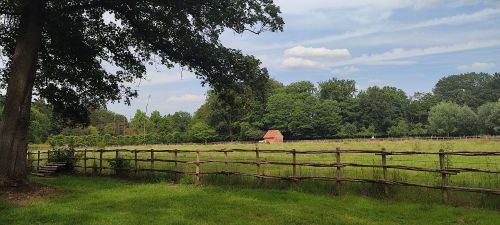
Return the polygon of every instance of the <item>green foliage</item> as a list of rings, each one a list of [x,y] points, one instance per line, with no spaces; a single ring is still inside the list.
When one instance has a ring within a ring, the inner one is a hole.
[[[37,108],[33,107],[32,109],[31,107],[31,117],[29,133],[29,141],[36,144],[40,143],[44,143],[47,139],[50,133],[51,123],[49,116],[39,111]]]
[[[98,1],[65,1],[47,0],[40,3],[41,10],[44,14],[41,24],[43,32],[39,40],[41,45],[37,64],[37,78],[33,92],[46,99],[62,117],[85,123],[89,122],[89,109],[96,108],[105,105],[107,101],[124,101],[130,104],[130,99],[137,96],[137,91],[124,84],[144,78],[146,71],[145,62],[160,62],[169,68],[178,64],[194,72],[202,80],[203,84],[209,84],[217,90],[245,83],[252,83],[264,74],[265,69],[260,68],[260,61],[235,49],[225,47],[218,38],[224,31],[231,30],[237,33],[248,31],[259,33],[266,31],[282,31],[284,23],[279,7],[272,1],[264,0],[226,1],[193,1],[189,2],[177,1],[124,1],[120,0]],[[20,23],[20,16],[28,7],[15,1],[0,1],[0,9],[4,12],[12,12],[8,19],[0,20],[0,45],[7,65],[12,64]],[[117,20],[110,22],[103,18],[104,13],[110,13]],[[10,67],[2,71],[2,80],[6,80],[9,76]],[[115,66],[113,72],[102,67],[108,64]]]
[[[405,120],[400,120],[397,124],[397,125],[391,127],[388,131],[389,136],[396,137],[404,137],[409,135],[410,133],[410,128],[408,124]]]
[[[357,134],[358,138],[359,137],[367,138],[377,136],[377,134],[376,129],[374,125],[370,125],[367,127],[363,127]]]
[[[257,141],[262,139],[264,135],[265,132],[261,130],[247,122],[243,122],[239,124],[240,128],[240,140],[248,140]]]
[[[81,154],[77,154],[74,150],[70,149],[71,150],[59,150],[50,152],[48,161],[51,162],[63,162],[67,164],[67,165],[74,166],[78,161],[81,157]]]
[[[402,90],[392,87],[385,87],[381,88],[374,86],[376,87],[370,87],[365,91],[361,91],[357,97],[358,97],[360,113],[360,122],[365,126],[373,125],[376,131],[382,133],[386,133],[389,128],[405,117],[405,113],[409,105],[409,101],[406,95]]]
[[[481,132],[484,134],[496,135],[500,134],[500,101],[496,102],[486,103],[478,108],[478,117],[480,122]]]
[[[428,118],[428,114],[432,106],[433,106],[439,103],[439,99],[434,95],[431,93],[424,93],[416,92],[410,99],[410,103],[407,110],[406,115],[407,118],[410,123],[427,123]]]
[[[431,133],[437,135],[472,135],[477,133],[478,129],[478,119],[476,114],[467,106],[460,106],[457,104],[449,102],[442,102],[437,105],[431,108],[429,115],[429,128]]]
[[[313,83],[309,81],[298,81],[300,82],[295,82],[288,85],[282,89],[286,92],[292,94],[304,94],[312,96],[316,94],[317,90]]]
[[[356,92],[355,81],[353,80],[339,80],[335,78],[330,79],[330,80],[319,83],[319,98],[324,99],[334,100],[340,102],[346,101],[348,99],[353,98]]]
[[[481,105],[490,102],[495,102],[499,100],[500,96],[500,74],[497,73],[493,75],[485,73],[465,73],[467,74],[453,75],[440,79],[433,90],[435,94],[440,100],[453,102],[462,105],[466,105],[475,109]]]
[[[48,142],[57,146],[70,143],[80,146],[100,146],[130,144],[130,145],[222,141],[232,140],[253,141],[261,140],[265,130],[278,129],[289,139],[313,139],[388,136],[400,137],[405,136],[416,136],[439,135],[449,136],[487,134],[495,135],[500,133],[499,102],[488,103],[478,108],[477,115],[471,108],[455,104],[437,107],[439,97],[431,93],[416,93],[411,97],[407,97],[403,91],[393,87],[371,87],[355,96],[353,81],[333,79],[320,83],[319,92],[311,82],[296,82],[289,85],[284,85],[276,81],[262,77],[262,90],[256,91],[246,84],[236,89],[228,89],[217,92],[213,89],[207,92],[207,101],[192,115],[186,112],[177,112],[173,114],[164,115],[154,110],[150,115],[138,110],[129,124],[125,120],[123,125],[113,121],[122,116],[105,110],[93,110],[91,126],[85,127],[65,127],[62,132],[65,137],[52,135]],[[146,125],[146,135],[144,136],[144,125]],[[41,112],[48,111],[43,106]],[[115,135],[122,132],[126,135]],[[118,129],[124,131],[114,132]],[[103,124],[107,124],[100,130]]]
[[[428,135],[428,130],[423,124],[419,123],[418,123],[416,124],[415,124],[409,133],[410,136],[424,136]]]
[[[108,160],[108,162],[110,166],[112,169],[117,171],[117,174],[123,174],[125,173],[132,168],[132,164],[131,161],[120,157],[117,158]]]
[[[216,131],[206,124],[202,122],[196,122],[191,126],[187,132],[187,134],[192,141],[197,142],[205,142],[214,141],[217,136]]]
[[[351,138],[355,137],[358,132],[358,131],[357,127],[353,124],[349,123],[347,123],[342,126],[340,131],[339,132],[338,136],[342,138]]]

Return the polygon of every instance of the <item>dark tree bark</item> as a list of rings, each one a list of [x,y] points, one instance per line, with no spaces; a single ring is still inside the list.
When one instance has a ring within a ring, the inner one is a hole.
[[[37,67],[38,53],[41,43],[41,37],[42,33],[44,0],[26,0],[21,13],[18,35],[16,42],[15,51],[13,56],[11,74],[9,78],[5,104],[2,121],[0,128],[0,177],[3,177],[8,185],[20,185],[27,184],[27,169],[26,164],[28,141],[28,134],[32,93]]]

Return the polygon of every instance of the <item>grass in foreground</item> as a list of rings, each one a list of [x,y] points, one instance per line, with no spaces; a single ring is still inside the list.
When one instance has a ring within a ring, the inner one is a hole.
[[[160,183],[152,184],[142,184],[109,178],[63,177],[54,178],[33,178],[33,181],[56,187],[61,193],[50,199],[36,201],[26,206],[20,206],[0,201],[0,224],[198,224],[429,224],[496,224],[500,219],[500,212],[487,210],[459,208],[430,204],[403,203],[391,201],[374,200],[369,198],[350,196],[339,197],[301,193],[290,191],[247,189],[239,189],[227,187],[198,187]]]

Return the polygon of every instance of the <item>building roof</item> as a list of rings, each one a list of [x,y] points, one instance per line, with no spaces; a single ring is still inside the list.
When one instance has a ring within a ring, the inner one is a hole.
[[[279,130],[268,130],[266,134],[264,135],[264,139],[271,138],[279,137],[283,137],[283,136]]]

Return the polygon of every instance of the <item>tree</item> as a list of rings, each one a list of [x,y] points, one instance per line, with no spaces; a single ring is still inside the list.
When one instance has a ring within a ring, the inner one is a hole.
[[[49,117],[41,112],[36,108],[32,108],[31,111],[31,121],[29,131],[29,141],[32,143],[44,143],[47,139],[49,135],[51,125]]]
[[[197,142],[206,142],[214,140],[216,137],[216,131],[209,126],[208,124],[201,122],[196,122],[190,126],[187,132],[188,136],[190,137],[192,141]]]
[[[477,133],[478,124],[477,115],[467,106],[462,106],[462,107],[455,103],[447,102],[442,102],[437,105],[431,108],[429,115],[429,128],[431,133],[439,135],[471,135]]]
[[[203,80],[202,84],[209,84],[217,90],[244,82],[249,82],[262,75],[259,61],[251,56],[244,55],[238,50],[224,47],[218,39],[227,27],[237,33],[247,31],[258,33],[266,30],[281,31],[284,23],[280,15],[280,9],[270,0],[247,0],[239,1],[221,0],[199,1],[102,0],[77,1],[37,0],[8,0],[0,2],[0,44],[3,48],[3,53],[8,59],[7,68],[2,71],[3,85],[7,84],[7,95],[4,114],[0,130],[0,176],[5,177],[12,183],[26,183],[26,164],[27,138],[32,92],[36,93],[54,106],[54,110],[65,117],[88,121],[88,108],[102,106],[108,101],[124,101],[128,103],[138,92],[123,84],[144,77],[146,68],[143,62],[147,61],[152,62],[158,57],[158,62],[170,67],[176,64],[187,68]],[[117,67],[116,72],[110,72],[102,67],[104,61]],[[108,15],[116,19],[107,22],[103,15]]]
[[[128,127],[128,123],[127,118],[123,115],[118,114],[110,111],[104,108],[95,109],[90,111],[89,118],[89,123],[97,128],[100,134],[121,135],[123,134],[125,129]]]
[[[141,134],[145,135],[147,123],[148,120],[149,122],[149,119],[145,112],[141,111],[142,110],[137,110],[134,116],[131,120],[130,125],[136,134]]]
[[[286,86],[284,89],[287,93],[296,94],[306,94],[312,96],[316,94],[317,90],[313,83],[309,81],[301,81],[297,82],[294,82]]]
[[[365,91],[361,91],[358,96],[360,119],[362,123],[365,127],[372,125],[374,126],[377,132],[386,133],[389,128],[394,125],[400,120],[405,118],[405,114],[409,103],[409,101],[405,93],[401,90],[394,87],[385,87],[381,88],[374,86],[376,87],[370,87]]]
[[[356,92],[355,81],[353,80],[339,80],[335,78],[323,82],[319,82],[319,97],[322,99],[327,100],[325,99],[334,100],[339,102],[343,102],[348,99],[353,98]]]
[[[374,125],[369,125],[368,127],[364,127],[359,131],[357,135],[364,138],[377,136],[377,134],[376,129]]]
[[[478,118],[480,125],[480,129],[483,134],[488,134],[493,135],[500,134],[500,101],[496,102],[492,102],[484,104],[478,108]]]
[[[406,120],[400,120],[397,124],[389,128],[388,133],[389,136],[394,137],[404,137],[409,135],[410,133],[410,128]]]
[[[282,92],[279,92],[271,96],[270,96],[266,105],[266,113],[264,117],[264,123],[267,128],[280,130],[287,137],[290,133],[289,124],[292,119],[292,114],[295,108],[294,104],[295,100],[295,95]]]
[[[470,107],[475,108],[487,102],[496,102],[500,97],[500,75],[498,74],[491,75],[486,73],[465,73],[467,74],[453,75],[440,79],[433,90],[434,94],[442,101],[449,101],[454,102],[460,105],[467,105]]]
[[[240,126],[240,140],[249,140],[254,141],[261,140],[263,137],[265,132],[261,130],[247,122],[241,122],[239,126]]]
[[[357,128],[354,124],[349,123],[345,123],[341,128],[338,134],[338,137],[345,138],[350,138],[354,137],[358,133],[358,129]]]
[[[160,113],[159,111],[153,111],[150,116],[149,119],[148,124],[149,122],[149,129],[148,131],[149,133],[158,134],[164,130],[165,129],[163,126],[163,118]]]
[[[175,112],[174,114],[166,116],[171,120],[172,128],[173,130],[179,132],[186,132],[190,125],[192,120],[192,116],[191,114],[187,112],[179,111],[180,112]]]
[[[338,102],[330,100],[324,100],[326,101],[321,101],[314,105],[312,110],[313,112],[312,125],[316,137],[325,138],[331,138],[336,137],[340,129],[342,123],[342,119],[340,115],[340,108]]]
[[[410,102],[408,106],[407,114],[407,118],[409,122],[413,124],[420,123],[426,123],[428,119],[428,114],[432,106],[436,105],[439,101],[437,97],[431,93],[425,93],[417,92],[410,98]]]

